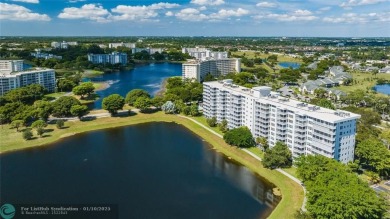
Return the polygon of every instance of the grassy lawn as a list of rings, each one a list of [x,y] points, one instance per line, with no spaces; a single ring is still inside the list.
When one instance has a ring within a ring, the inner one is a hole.
[[[260,148],[256,147],[252,147],[247,149],[248,150],[256,155],[262,159],[264,158],[264,153]]]
[[[244,51],[240,51],[236,52],[232,52],[232,56],[233,55],[243,56],[245,52],[245,57],[252,59],[256,57],[259,58],[264,59],[271,55],[274,55],[271,53],[267,54],[259,52],[253,51],[248,51],[242,52]],[[294,58],[286,55],[278,55],[278,62],[295,62],[302,63],[302,60],[298,58]]]
[[[297,170],[297,168],[295,167],[291,167],[289,168],[284,168],[283,170],[293,176],[299,179],[299,177],[298,177],[296,172]]]
[[[96,76],[104,74],[104,73],[103,71],[93,70],[84,70],[84,76]]]
[[[348,86],[344,86],[342,85],[335,88],[346,92],[351,92],[359,89],[364,90],[371,90],[372,87],[376,85],[376,79],[381,79],[390,80],[390,74],[386,74],[384,73],[378,74],[374,77],[375,76],[371,73],[359,72],[354,72],[350,74],[353,76],[353,80],[357,82],[356,84],[352,82],[352,85]]]
[[[55,92],[57,93],[46,94],[45,96],[53,98],[58,98],[66,94],[66,92]]]
[[[221,135],[222,135],[223,137],[224,133],[220,131],[218,127],[210,127],[207,123],[206,118],[202,116],[198,117],[193,117],[191,118],[199,122],[209,128]]]
[[[26,141],[22,139],[22,134],[14,129],[10,129],[8,125],[4,125],[0,130],[0,152],[3,152],[43,145],[54,142],[62,138],[88,131],[150,122],[175,122],[184,126],[198,135],[205,140],[210,143],[213,148],[231,158],[244,165],[257,174],[274,184],[280,191],[282,195],[282,199],[270,216],[271,219],[288,218],[293,218],[294,213],[301,208],[303,200],[303,191],[299,185],[277,171],[267,169],[262,166],[260,162],[248,154],[238,148],[229,146],[219,137],[193,122],[187,119],[172,115],[168,115],[161,112],[150,114],[138,114],[134,116],[126,117],[117,117],[101,118],[94,120],[85,122],[77,121],[65,123],[66,128],[62,129],[57,129],[54,125],[50,125],[44,129],[48,130],[44,138],[36,138],[34,140]],[[36,135],[34,130],[35,137]]]

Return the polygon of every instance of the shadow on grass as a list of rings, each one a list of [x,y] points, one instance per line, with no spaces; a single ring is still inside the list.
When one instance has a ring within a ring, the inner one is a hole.
[[[140,111],[141,113],[146,114],[152,114],[157,112],[161,110],[157,109],[154,109],[151,108],[147,109]]]
[[[49,134],[45,134],[47,135],[42,135],[41,139],[42,138],[44,138],[51,137],[51,135]]]
[[[52,132],[55,130],[53,129],[45,129],[44,131],[45,133]]]
[[[92,121],[97,119],[97,117],[95,116],[89,115],[91,116],[85,116],[80,119],[81,122]]]

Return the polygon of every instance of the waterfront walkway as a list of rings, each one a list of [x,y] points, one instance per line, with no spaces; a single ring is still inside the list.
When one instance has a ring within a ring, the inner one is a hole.
[[[306,195],[306,188],[304,187],[302,182],[298,179],[290,174],[279,168],[275,170],[286,176],[295,182],[299,184],[302,188],[304,192],[304,200],[302,204],[301,210],[304,211],[306,211],[306,200],[307,202]],[[179,115],[177,116],[184,118],[185,118],[192,121],[197,124],[214,134],[221,138],[223,138],[223,136],[208,127],[197,121],[191,118],[185,116]],[[261,158],[256,155],[248,150],[246,149],[241,149],[248,154],[261,162]]]

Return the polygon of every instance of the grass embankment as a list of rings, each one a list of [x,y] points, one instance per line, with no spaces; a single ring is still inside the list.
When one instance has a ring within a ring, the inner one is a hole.
[[[117,117],[101,118],[91,121],[84,122],[78,121],[70,121],[66,122],[66,128],[62,129],[57,129],[54,124],[44,128],[50,132],[45,133],[45,137],[27,141],[22,139],[22,134],[14,129],[10,129],[10,125],[4,125],[0,130],[0,139],[1,137],[0,152],[3,153],[9,151],[45,145],[75,134],[95,130],[143,123],[152,122],[175,122],[184,126],[198,135],[212,145],[214,149],[244,165],[253,171],[276,185],[280,190],[282,194],[282,199],[270,216],[269,218],[293,218],[293,214],[301,207],[304,195],[301,187],[296,183],[277,171],[267,169],[263,167],[260,162],[248,154],[238,148],[229,146],[219,137],[193,122],[187,119],[172,115],[167,115],[161,112],[150,114],[140,114],[128,117]]]

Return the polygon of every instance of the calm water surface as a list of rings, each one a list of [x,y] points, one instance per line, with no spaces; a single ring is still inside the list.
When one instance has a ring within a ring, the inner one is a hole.
[[[278,65],[284,68],[290,68],[290,67],[294,69],[296,69],[300,67],[300,64],[295,62],[279,62]]]
[[[199,219],[204,218],[236,218],[243,219],[266,218],[280,199],[272,194],[272,185],[255,175],[246,168],[228,159],[211,149],[203,140],[181,126],[173,123],[149,123],[138,125],[91,132],[70,137],[52,145],[4,154],[0,156],[1,174],[0,196],[3,203],[46,204],[50,203],[65,204],[117,204],[119,208],[119,218],[156,218],[160,219],[189,218]]]
[[[382,85],[377,85],[373,87],[373,90],[377,91],[376,92],[388,95],[390,95],[390,84],[380,84]]]
[[[170,77],[177,76],[181,76],[182,70],[182,64],[166,63],[154,63],[135,67],[134,69],[120,72],[108,73],[98,77],[90,78],[93,81],[102,81],[106,82],[110,85],[107,89],[95,92],[100,96],[100,99],[93,104],[90,108],[97,109],[101,109],[102,99],[105,97],[115,93],[122,95],[124,98],[128,92],[133,89],[143,89],[147,91],[152,95],[155,95],[159,90],[161,86],[164,79]]]

